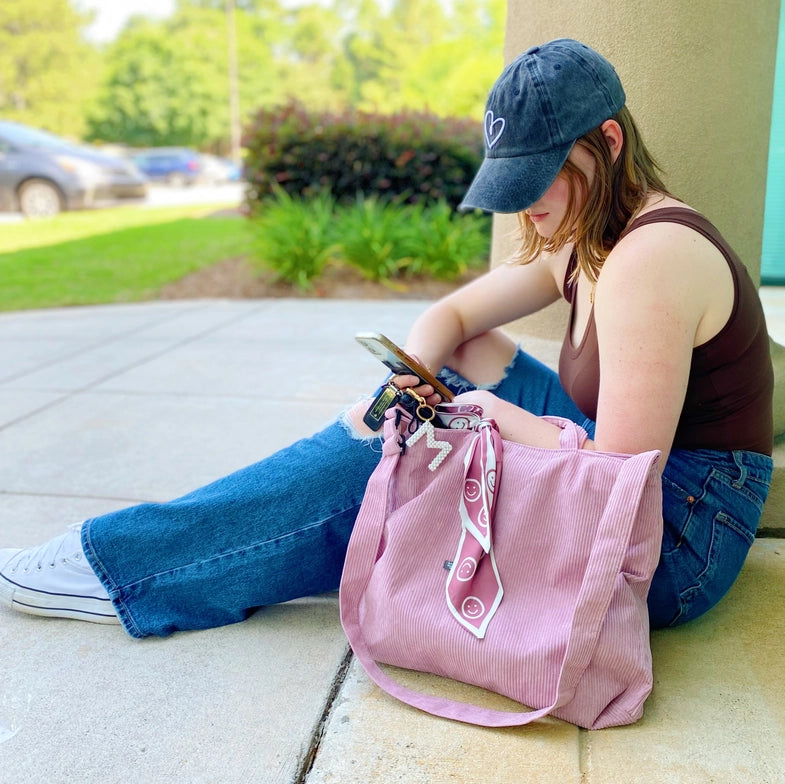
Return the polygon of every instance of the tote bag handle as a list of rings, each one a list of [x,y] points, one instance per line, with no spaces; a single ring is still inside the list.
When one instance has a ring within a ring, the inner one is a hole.
[[[579,681],[590,662],[612,597],[617,576],[627,549],[650,469],[660,455],[656,451],[631,456],[625,460],[615,482],[599,524],[577,600],[566,647],[552,702],[548,707],[522,712],[510,712],[484,708],[467,703],[425,694],[401,685],[381,669],[374,659],[363,636],[359,615],[360,602],[370,579],[383,533],[389,497],[388,488],[400,456],[389,455],[372,476],[366,492],[370,501],[354,528],[358,538],[353,544],[352,559],[346,563],[339,597],[342,623],[351,647],[368,675],[379,687],[402,702],[437,716],[489,727],[517,726],[529,723],[545,716],[571,699]]]

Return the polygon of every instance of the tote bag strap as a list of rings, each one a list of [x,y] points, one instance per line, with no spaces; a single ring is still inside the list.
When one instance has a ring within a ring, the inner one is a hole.
[[[570,700],[584,671],[591,661],[615,586],[617,575],[626,551],[650,469],[659,456],[655,451],[632,456],[624,461],[599,524],[577,600],[564,657],[551,704],[543,708],[521,712],[510,712],[484,708],[470,704],[425,694],[401,685],[381,669],[374,659],[364,639],[359,617],[360,602],[370,579],[382,537],[389,499],[389,485],[399,458],[390,456],[382,462],[369,481],[367,493],[369,503],[364,506],[357,521],[348,553],[339,597],[342,623],[352,648],[367,674],[380,688],[403,702],[437,716],[490,727],[516,726],[529,723],[547,715]]]

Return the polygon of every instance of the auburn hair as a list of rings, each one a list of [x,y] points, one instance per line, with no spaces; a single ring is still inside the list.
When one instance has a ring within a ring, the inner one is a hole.
[[[591,281],[595,283],[605,260],[631,218],[642,206],[649,192],[656,191],[670,196],[659,175],[661,169],[648,151],[629,111],[625,106],[611,118],[619,124],[623,133],[623,145],[616,161],[612,160],[609,147],[600,126],[575,141],[592,154],[596,162],[594,178],[590,186],[586,175],[568,158],[558,176],[565,178],[569,186],[568,206],[563,220],[552,237],[541,237],[522,211],[518,213],[519,228],[515,236],[521,244],[508,263],[531,263],[543,252],[556,252],[569,242],[574,242],[577,255],[576,278],[581,269]],[[578,190],[585,198],[582,209],[578,210]]]

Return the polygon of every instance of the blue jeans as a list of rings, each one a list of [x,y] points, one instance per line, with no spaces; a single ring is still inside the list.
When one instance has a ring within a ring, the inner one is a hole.
[[[766,455],[745,451],[672,450],[662,476],[664,525],[662,551],[648,598],[649,613],[653,627],[675,626],[705,613],[725,595],[740,571],[754,538],[772,476],[772,459]]]
[[[173,501],[139,505],[88,520],[81,530],[85,556],[108,592],[124,628],[131,636],[166,635],[178,630],[207,628],[242,621],[259,607],[337,589],[349,539],[369,477],[380,459],[381,438],[361,438],[341,419],[310,438],[303,439],[265,459]],[[706,611],[722,597],[737,575],[752,542],[771,474],[771,458],[751,453],[700,452],[674,451],[665,469],[663,483],[666,523],[662,557],[648,599],[653,626],[681,623]],[[562,416],[579,422],[592,437],[595,423],[586,420],[563,390],[554,371],[518,350],[502,381],[485,388],[536,414]],[[457,394],[475,387],[448,368],[439,373],[441,380]]]

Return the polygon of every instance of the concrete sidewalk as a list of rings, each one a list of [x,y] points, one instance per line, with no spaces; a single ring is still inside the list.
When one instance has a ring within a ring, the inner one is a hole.
[[[335,595],[323,596],[262,610],[242,625],[135,642],[118,628],[31,617],[0,609],[0,781],[18,784],[137,784],[354,783],[457,784],[778,784],[785,781],[785,684],[779,656],[785,625],[785,541],[760,539],[730,595],[707,616],[679,629],[652,635],[656,684],[642,721],[631,727],[589,733],[555,720],[513,730],[487,730],[436,719],[399,704],[376,689],[352,661],[340,626]],[[382,368],[351,339],[355,331],[373,329],[400,340],[425,303],[297,300],[210,301],[152,303],[0,314],[0,547],[33,545],[61,532],[67,523],[140,501],[166,500],[260,458],[319,427],[348,402],[378,385]],[[785,342],[785,290],[764,291],[772,335]],[[525,347],[551,363],[554,343],[534,338]],[[413,678],[426,688],[431,678]]]

